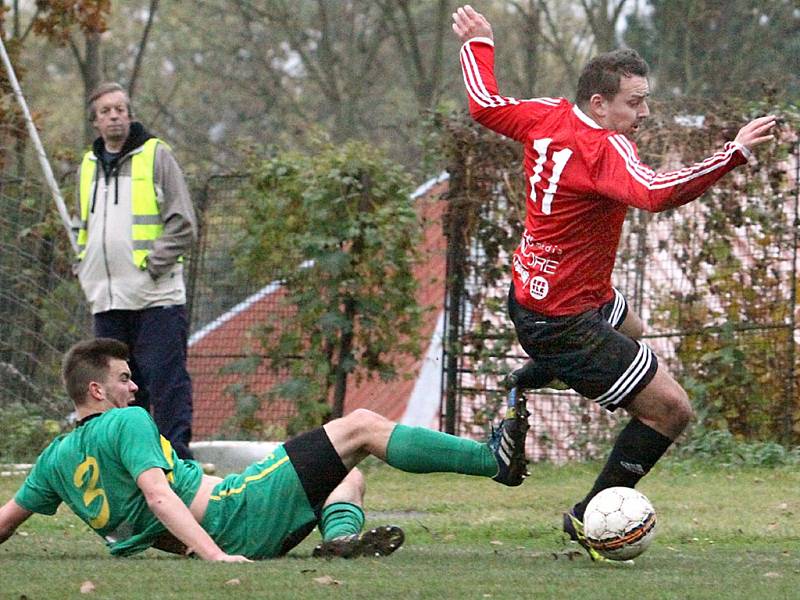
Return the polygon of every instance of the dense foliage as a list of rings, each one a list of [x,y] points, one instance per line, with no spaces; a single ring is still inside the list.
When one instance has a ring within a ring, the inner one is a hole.
[[[254,164],[248,223],[237,250],[240,268],[256,276],[262,272],[273,273],[282,283],[286,304],[292,307],[290,324],[285,314],[275,314],[275,321],[264,323],[260,333],[261,345],[272,370],[290,373],[271,393],[296,401],[299,413],[296,428],[317,425],[329,415],[336,417],[343,413],[347,380],[350,375],[394,378],[397,354],[419,352],[417,328],[421,311],[414,296],[418,285],[412,271],[416,258],[421,225],[409,194],[409,179],[402,169],[365,144],[351,143],[341,146],[320,142],[311,155],[288,151]]]

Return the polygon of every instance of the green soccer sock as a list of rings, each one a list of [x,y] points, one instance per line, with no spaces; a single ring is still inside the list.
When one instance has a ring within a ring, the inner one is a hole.
[[[322,534],[323,540],[327,541],[332,539],[360,533],[365,520],[365,516],[363,510],[358,506],[354,504],[346,502],[335,502],[323,508],[319,524],[319,527]]]
[[[498,471],[497,461],[487,444],[420,427],[413,427],[402,425],[396,425],[387,444],[386,461],[389,465],[404,471],[414,473],[451,472],[480,476],[493,477]]]

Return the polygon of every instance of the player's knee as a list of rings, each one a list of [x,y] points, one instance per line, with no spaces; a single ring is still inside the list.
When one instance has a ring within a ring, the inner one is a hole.
[[[352,424],[356,429],[364,431],[371,431],[375,429],[379,423],[386,421],[386,419],[380,415],[367,409],[359,408],[350,413],[346,418],[350,420]]]
[[[666,400],[668,410],[669,418],[675,429],[682,431],[691,422],[694,417],[694,411],[688,396],[683,388],[676,385],[670,392]]]

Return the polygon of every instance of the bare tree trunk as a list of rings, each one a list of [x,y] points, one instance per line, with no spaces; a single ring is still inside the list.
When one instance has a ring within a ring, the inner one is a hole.
[[[347,379],[354,363],[352,353],[356,311],[356,301],[351,297],[347,297],[344,302],[345,322],[349,324],[349,328],[343,332],[339,342],[338,361],[335,368],[334,390],[331,419],[343,417],[347,386]]]
[[[100,34],[95,32],[85,34],[85,53],[82,60],[73,45],[73,51],[79,63],[84,85],[84,107],[88,107],[89,98],[93,90],[101,83],[102,79],[100,52],[101,41]],[[84,140],[86,145],[90,144],[95,137],[93,127],[87,118],[84,122]]]
[[[616,28],[624,8],[628,0],[581,0],[586,17],[594,35],[596,48],[600,52],[607,52],[617,47]]]
[[[406,74],[413,89],[418,106],[422,110],[433,108],[441,92],[441,77],[443,66],[444,41],[449,28],[451,8],[449,0],[440,0],[436,3],[432,41],[431,46],[426,46],[408,0],[387,0],[379,2],[385,23],[395,41],[395,47],[401,56]],[[395,13],[399,10],[400,14]]]
[[[535,87],[539,77],[539,70],[541,27],[540,22],[541,18],[540,9],[536,0],[529,0],[527,10],[523,11],[524,16],[525,46],[525,75],[529,83]]]

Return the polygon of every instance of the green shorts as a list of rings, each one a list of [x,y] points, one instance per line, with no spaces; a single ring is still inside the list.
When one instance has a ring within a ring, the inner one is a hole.
[[[252,464],[243,473],[229,475],[213,489],[202,526],[227,554],[240,554],[252,559],[271,558],[282,554],[310,532],[317,522],[317,517],[294,467],[286,452],[285,446],[281,445],[263,460]]]

